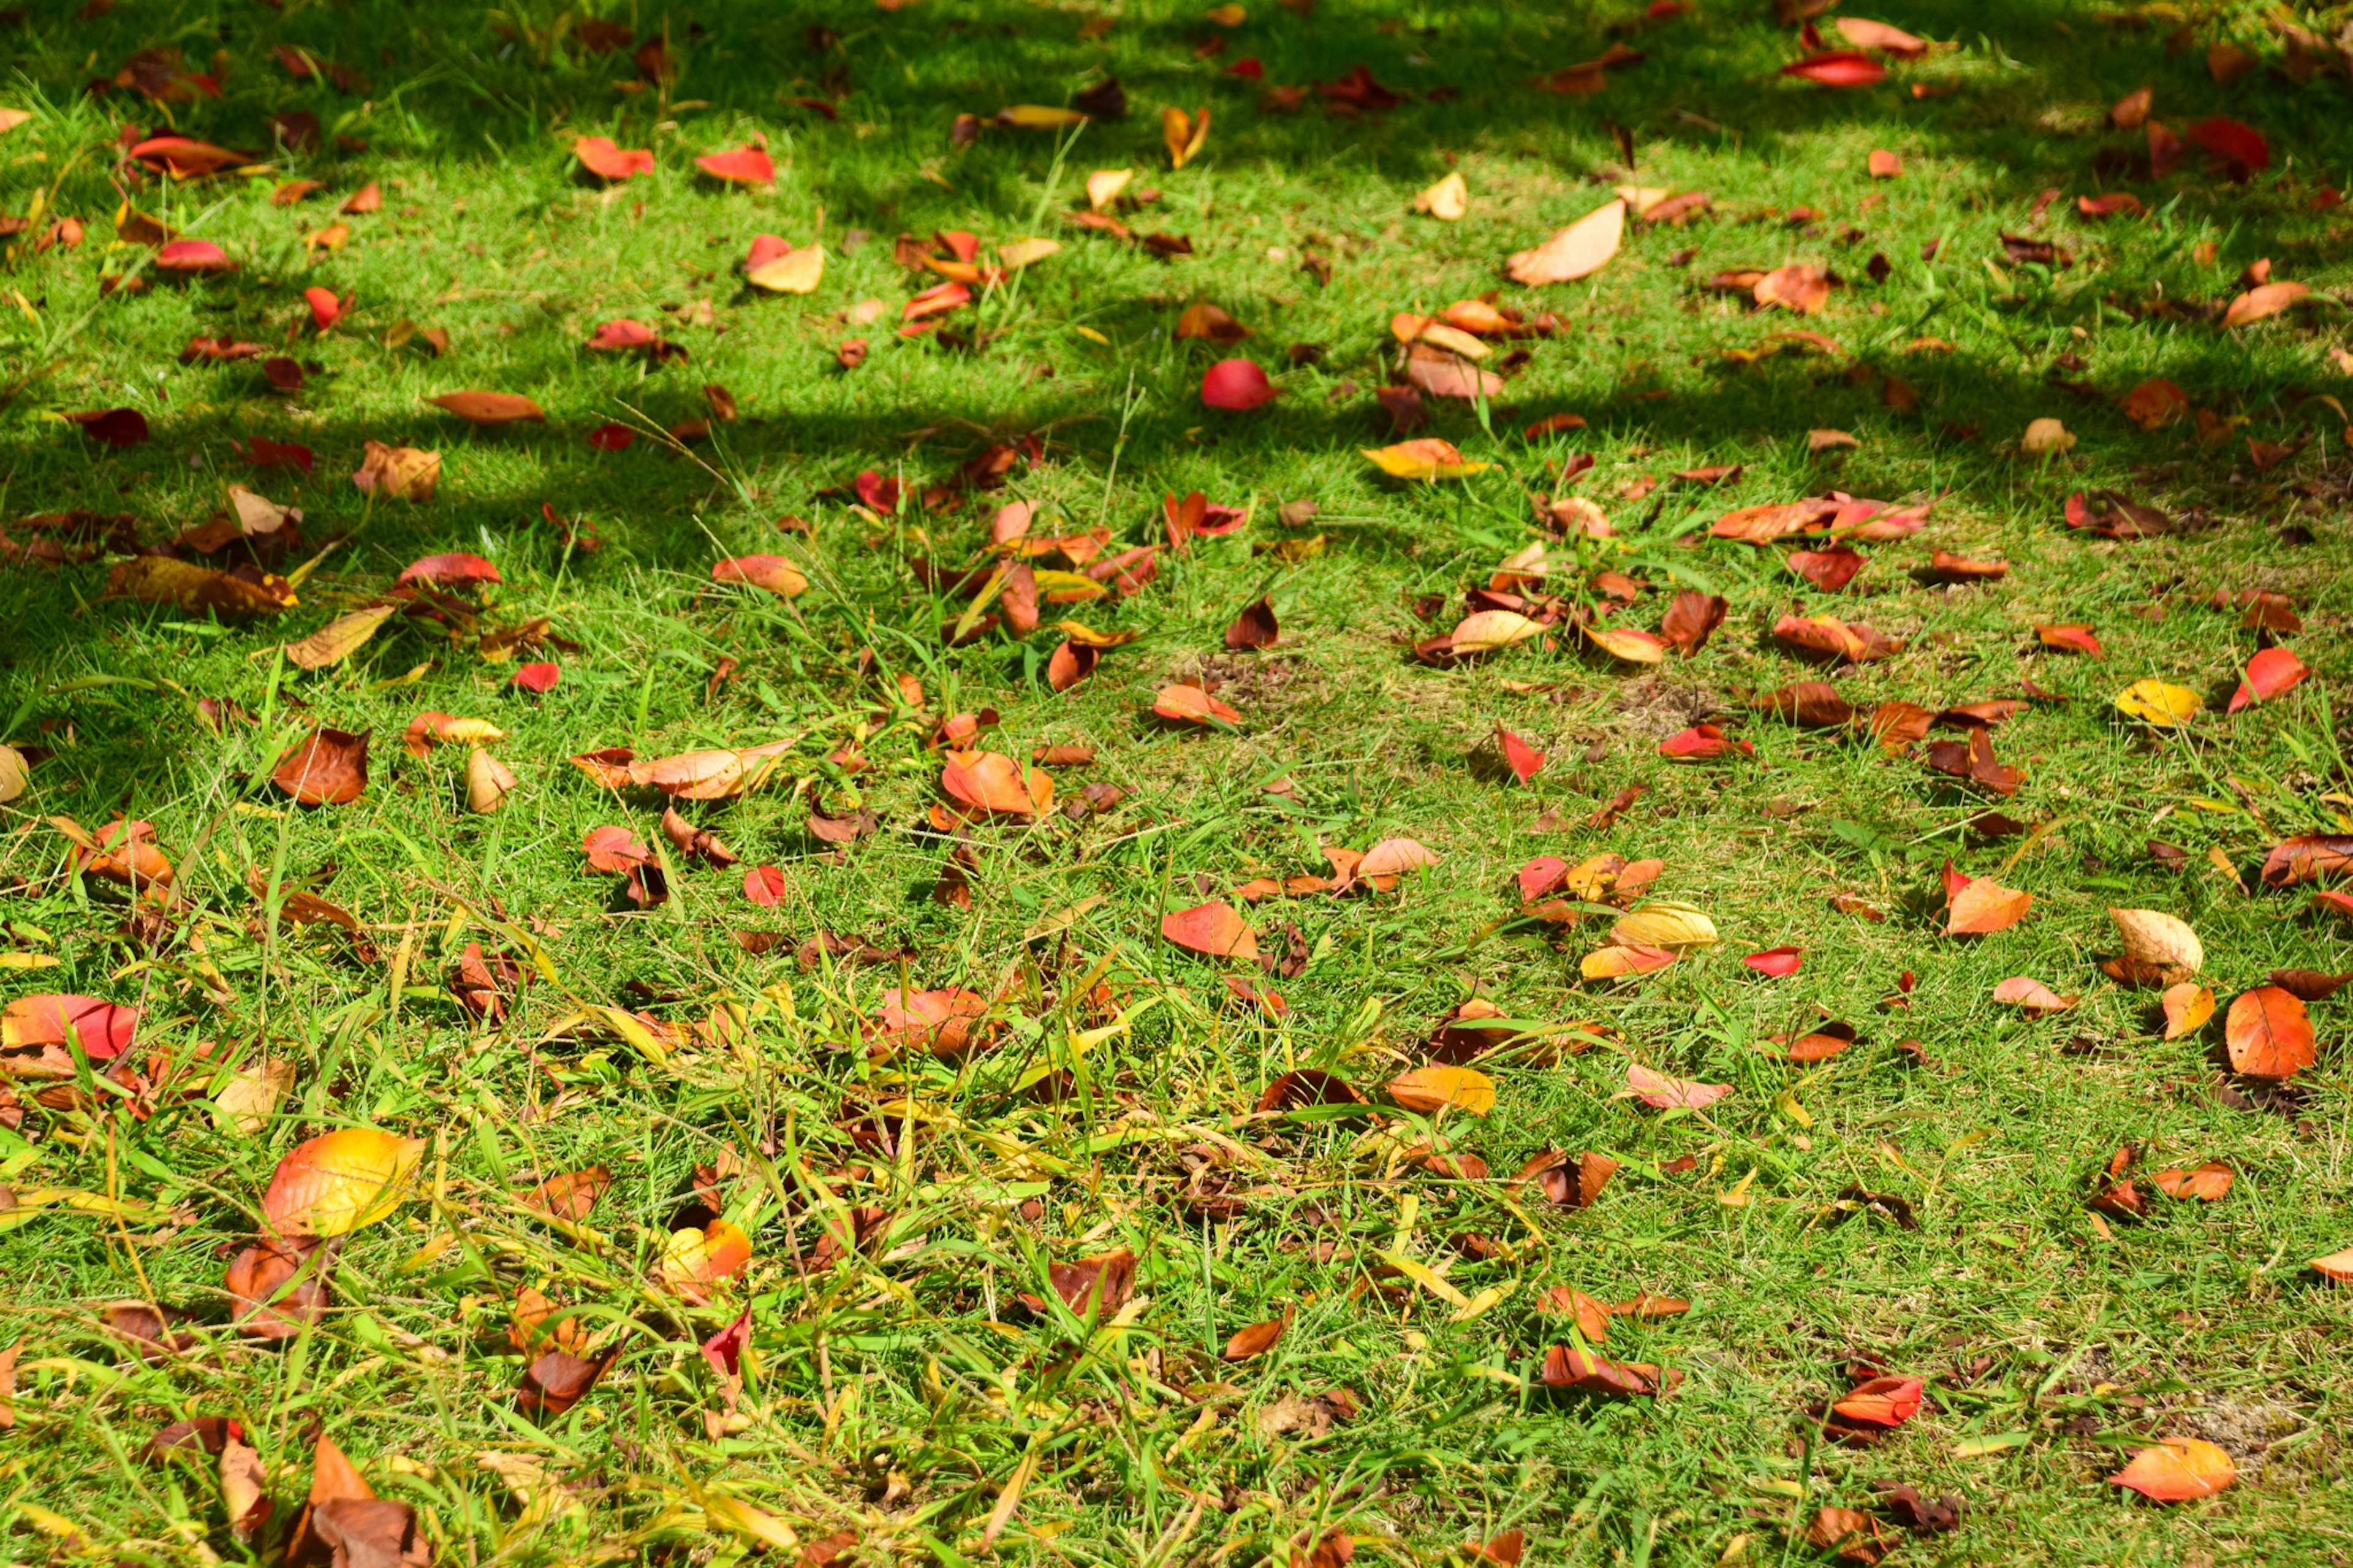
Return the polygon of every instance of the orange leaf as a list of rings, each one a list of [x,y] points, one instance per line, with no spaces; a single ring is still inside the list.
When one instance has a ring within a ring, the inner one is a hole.
[[[2210,1161],[2191,1170],[2171,1169],[2159,1173],[2153,1178],[2156,1185],[2169,1196],[2203,1201],[2217,1201],[2226,1195],[2233,1183],[2234,1173],[2231,1167],[2220,1162]]]
[[[1222,1352],[1223,1360],[1238,1362],[1253,1358],[1272,1348],[1281,1339],[1289,1325],[1290,1318],[1285,1317],[1254,1323],[1236,1331],[1229,1339]]]
[[[1947,934],[1984,934],[2006,929],[2021,920],[2033,901],[2030,893],[2004,888],[1984,879],[1968,881],[1954,894],[1947,913]]]
[[[2235,1468],[2229,1455],[2216,1445],[2199,1439],[2177,1436],[2161,1439],[2161,1446],[2142,1449],[2123,1470],[2109,1478],[2111,1483],[2129,1488],[2154,1500],[2175,1501],[2213,1495],[2235,1480]]]
[[[294,1147],[280,1160],[260,1204],[265,1225],[280,1236],[338,1237],[383,1218],[396,1205],[425,1147],[423,1140],[405,1139],[370,1128],[351,1128],[314,1138]]]
[[[533,399],[518,395],[482,391],[463,391],[429,397],[427,401],[470,422],[482,426],[498,426],[522,421],[545,422],[545,414]]]
[[[1881,1376],[1866,1381],[1831,1406],[1834,1412],[1851,1421],[1861,1421],[1890,1428],[1909,1419],[1921,1406],[1924,1386],[1922,1379],[1915,1377]]]
[[[1178,721],[1207,725],[1212,723],[1239,724],[1243,717],[1240,711],[1209,695],[1198,686],[1179,683],[1165,687],[1157,693],[1152,710],[1160,717]]]
[[[2295,281],[2263,283],[2234,298],[2223,315],[2221,325],[2227,329],[2239,327],[2277,314],[2311,292],[2307,285]]]
[[[2235,998],[2225,1018],[2225,1037],[2232,1068],[2252,1077],[2284,1079],[2314,1064],[2316,1058],[2316,1040],[2304,1003],[2284,988],[2265,984]]]
[[[2013,976],[2001,981],[1991,993],[1994,1002],[2018,1005],[2031,1018],[2072,1008],[2078,998],[2055,994],[2041,982],[2027,976]]]
[[[1160,928],[1164,938],[1176,944],[1202,954],[1255,962],[1259,955],[1254,932],[1229,905],[1215,901],[1163,916]]]
[[[942,787],[951,797],[982,811],[1012,816],[1037,816],[1050,808],[1053,797],[1052,781],[1041,770],[1029,769],[1025,777],[1021,764],[1008,755],[985,752],[956,752],[948,753],[942,773]]]
[[[1394,1101],[1407,1109],[1429,1114],[1450,1106],[1472,1115],[1484,1117],[1493,1110],[1496,1095],[1492,1079],[1469,1068],[1431,1065],[1409,1070],[1390,1082],[1388,1089]]]
[[[2166,1021],[2164,1038],[2170,1040],[2193,1032],[2211,1020],[2216,1008],[2216,999],[2211,990],[2193,982],[2185,982],[2170,986],[2161,994],[2160,1001]]]

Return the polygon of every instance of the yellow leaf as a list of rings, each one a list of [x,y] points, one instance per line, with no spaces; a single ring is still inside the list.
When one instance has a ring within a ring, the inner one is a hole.
[[[1678,901],[1662,900],[1649,903],[1620,918],[1611,928],[1611,940],[1621,944],[1674,949],[1712,944],[1720,940],[1710,918],[1696,907]]]
[[[1471,1068],[1430,1064],[1405,1072],[1388,1085],[1390,1097],[1407,1109],[1431,1114],[1448,1106],[1482,1118],[1492,1112],[1496,1100],[1493,1079]]]
[[[1008,269],[1018,269],[1060,251],[1062,247],[1060,242],[1049,238],[1027,237],[1002,244],[997,247],[1000,263]]]
[[[1188,115],[1183,109],[1173,107],[1163,108],[1162,118],[1164,142],[1174,169],[1182,169],[1198,153],[1205,142],[1210,122],[1210,110],[1206,104]]]
[[[1486,358],[1492,350],[1483,342],[1459,329],[1442,322],[1431,321],[1423,326],[1419,334],[1419,339],[1472,360]]]
[[[10,802],[21,795],[28,783],[28,767],[22,754],[11,745],[0,743],[0,804]]]
[[[1100,345],[1110,346],[1111,340],[1100,331],[1080,324],[1072,329],[1077,334]]]
[[[1360,449],[1360,453],[1393,477],[1410,479],[1453,479],[1482,472],[1493,465],[1467,460],[1452,444],[1439,438],[1426,437],[1376,449]]]
[[[351,1128],[314,1138],[296,1146],[280,1160],[260,1205],[269,1227],[283,1236],[336,1237],[353,1231],[385,1216],[397,1205],[425,1148],[423,1140],[405,1139],[371,1128]]]
[[[820,245],[814,244],[792,249],[745,273],[746,280],[754,286],[773,291],[807,294],[818,287],[823,276],[825,254]]]
[[[1467,1308],[1471,1302],[1461,1292],[1425,1265],[1400,1253],[1380,1251],[1377,1255],[1382,1262],[1394,1268],[1416,1284],[1458,1309]]]
[[[2203,708],[2202,699],[2192,689],[2146,678],[2134,683],[2115,698],[2116,706],[2125,714],[2157,727],[2175,727],[2186,722]]]
[[[1664,658],[1666,644],[1655,635],[1627,628],[1588,626],[1584,634],[1589,641],[1615,658],[1628,662],[1649,665],[1661,663]]]
[[[997,119],[1002,123],[1020,128],[1036,129],[1060,129],[1085,122],[1089,117],[1085,113],[1072,109],[1024,104],[1001,110]]]
[[[1097,170],[1089,174],[1085,187],[1091,209],[1099,212],[1114,200],[1133,178],[1134,171],[1130,167],[1113,170]]]
[[[0,970],[36,970],[58,966],[61,961],[55,955],[13,952],[0,952]]]
[[[380,626],[400,608],[396,605],[381,605],[342,616],[312,634],[283,646],[287,659],[303,669],[319,669],[340,662],[369,640]]]
[[[1204,13],[1205,18],[1222,26],[1229,28],[1240,26],[1246,19],[1247,14],[1244,7],[1238,4],[1228,3],[1220,5]]]
[[[1451,638],[1451,650],[1458,654],[1475,654],[1498,650],[1540,636],[1546,630],[1543,625],[1524,615],[1505,610],[1478,611],[1465,617],[1454,629]]]
[[[1413,205],[1415,210],[1449,222],[1459,220],[1467,213],[1468,191],[1465,177],[1458,171],[1450,174],[1416,195]]]

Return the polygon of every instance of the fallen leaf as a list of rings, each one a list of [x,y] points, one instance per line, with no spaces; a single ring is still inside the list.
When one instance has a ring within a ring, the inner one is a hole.
[[[2039,981],[2021,975],[2008,978],[1999,983],[1992,993],[1992,999],[1998,1003],[2018,1006],[2030,1017],[2038,1017],[2072,1008],[2077,1001],[2077,997],[2059,995]]]
[[[389,447],[371,439],[365,442],[363,464],[351,477],[354,487],[364,493],[389,499],[425,501],[434,498],[442,462],[438,452],[403,447]]]
[[[2095,658],[2104,657],[2104,650],[2091,626],[2082,624],[2063,624],[2059,625],[2037,625],[2035,628],[2040,641],[2045,646],[2053,648],[2084,653]]]
[[[655,161],[650,150],[627,150],[619,148],[611,138],[600,136],[580,136],[574,141],[574,153],[580,164],[593,174],[608,180],[621,180],[654,172]]]
[[[1569,281],[1595,273],[1613,257],[1621,246],[1628,204],[1621,198],[1602,205],[1561,230],[1539,247],[1516,253],[1507,261],[1507,272],[1514,282],[1533,286]]]
[[[740,148],[720,153],[699,155],[694,161],[698,168],[715,178],[727,183],[764,185],[774,185],[775,169],[769,153],[756,146],[748,144]]]
[[[2253,703],[2267,700],[2295,687],[2312,672],[2291,650],[2278,646],[2259,650],[2250,660],[2242,681],[2230,700],[2226,711],[2235,713]]]
[[[2216,1009],[2216,1000],[2211,989],[2194,983],[2185,982],[2169,986],[2161,995],[2160,1002],[2166,1022],[2163,1038],[2170,1040],[2193,1033],[2211,1020]]]
[[[284,646],[282,651],[290,662],[303,669],[320,669],[340,662],[369,640],[380,626],[401,608],[396,604],[383,604],[340,616],[311,635]]]
[[[1704,1109],[1732,1092],[1733,1086],[1673,1078],[1638,1064],[1630,1064],[1626,1071],[1628,1089],[1614,1098],[1636,1098],[1656,1109]]]
[[[2185,723],[2203,708],[2203,700],[2192,689],[2146,678],[2135,682],[2114,699],[2116,707],[2127,716],[2157,727],[2172,728]]]
[[[1422,437],[1376,449],[1362,449],[1362,454],[1392,477],[1409,479],[1455,479],[1484,471],[1493,465],[1468,460],[1452,444],[1438,437]]]
[[[1229,1340],[1221,1353],[1223,1359],[1229,1362],[1246,1361],[1266,1352],[1280,1342],[1291,1321],[1287,1316],[1254,1323],[1236,1331]]]
[[[764,233],[754,237],[743,269],[746,282],[771,292],[806,294],[814,291],[822,279],[827,257],[822,246],[815,243],[797,248],[779,237]]]
[[[1915,1377],[1881,1376],[1869,1379],[1832,1404],[1831,1410],[1843,1419],[1892,1429],[1911,1418],[1922,1405],[1925,1389],[1923,1380]]]
[[[1744,965],[1770,977],[1780,978],[1798,973],[1802,963],[1803,948],[1794,946],[1781,946],[1745,955],[1741,962]]]
[[[1393,1079],[1387,1088],[1392,1100],[1408,1110],[1433,1115],[1448,1106],[1482,1119],[1493,1111],[1496,1099],[1494,1084],[1488,1077],[1469,1068],[1431,1065],[1412,1069]]]
[[[724,559],[714,563],[711,574],[714,583],[743,583],[766,590],[778,597],[789,600],[807,591],[809,580],[787,558],[774,554],[754,554]]]
[[[2071,450],[2078,440],[2056,417],[2038,417],[2029,423],[2020,443],[2021,450],[2030,456],[2048,456]]]
[[[518,395],[482,391],[465,391],[430,396],[425,400],[475,425],[493,426],[525,421],[545,423],[545,414],[533,399]]]
[[[1460,171],[1450,173],[1435,184],[1417,194],[1413,203],[1414,210],[1448,222],[1460,220],[1466,214],[1469,194],[1466,180]]]
[[[1537,751],[1508,729],[1499,725],[1495,731],[1496,742],[1506,764],[1518,781],[1525,785],[1544,767],[1547,759],[1546,753]]]
[[[1216,362],[1205,371],[1201,384],[1201,400],[1208,407],[1230,411],[1242,411],[1255,408],[1282,395],[1282,389],[1271,385],[1263,369],[1249,359],[1234,358]]]
[[[1163,687],[1155,697],[1152,711],[1158,716],[1174,721],[1205,725],[1214,722],[1230,725],[1240,723],[1242,716],[1238,710],[1210,696],[1199,687],[1182,683]]]
[[[2234,1181],[2234,1173],[2230,1165],[2211,1160],[2191,1170],[2170,1169],[2158,1173],[2153,1178],[2154,1184],[2168,1195],[2179,1199],[2211,1202],[2220,1200],[2227,1194]]]
[[[1164,915],[1160,923],[1161,934],[1168,941],[1190,951],[1215,957],[1229,957],[1253,962],[1260,956],[1255,933],[1229,905],[1215,901]]]
[[[351,1128],[314,1138],[295,1146],[280,1161],[259,1206],[263,1220],[277,1236],[332,1237],[347,1234],[387,1216],[402,1201],[427,1144],[420,1139],[405,1139],[370,1128]]]
[[[366,786],[369,735],[322,727],[282,754],[271,776],[278,787],[301,804],[311,805],[347,804],[359,797]]]
[[[2023,918],[2033,901],[2031,894],[1998,885],[1987,879],[1970,879],[1953,895],[1947,910],[1946,931],[1949,936],[1986,934],[2007,929]]]
[[[2111,1483],[2129,1488],[2156,1501],[2178,1501],[2212,1495],[2229,1486],[2236,1478],[2235,1467],[2227,1452],[2211,1443],[2192,1437],[2176,1436],[2161,1439],[2159,1446],[2141,1449],[2123,1470],[2107,1479]]]
[[[2225,1017],[2225,1038],[2232,1068],[2250,1077],[2283,1080],[2313,1065],[2316,1059],[2316,1042],[2305,1003],[2278,985],[2263,985],[2243,994],[2232,1001]]]
[[[1051,807],[1054,791],[1051,780],[1040,769],[1026,769],[1011,756],[986,752],[952,752],[947,754],[941,775],[942,789],[954,799],[983,812],[1018,816],[1041,816]]]

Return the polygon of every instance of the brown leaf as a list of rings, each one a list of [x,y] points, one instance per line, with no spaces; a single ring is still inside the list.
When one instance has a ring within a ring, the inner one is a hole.
[[[532,398],[519,395],[482,391],[464,391],[430,396],[425,400],[475,425],[493,426],[524,421],[545,423],[545,414]]]
[[[1238,1331],[1230,1337],[1222,1352],[1223,1359],[1231,1362],[1245,1361],[1264,1353],[1278,1342],[1289,1326],[1290,1317],[1284,1317],[1253,1323]]]
[[[280,760],[272,775],[273,784],[302,805],[347,804],[360,796],[366,787],[369,735],[321,727],[288,751]]]
[[[1263,596],[1243,609],[1224,633],[1225,645],[1231,650],[1271,647],[1279,638],[1279,624],[1270,598]]]
[[[233,1317],[239,1331],[263,1340],[291,1338],[320,1319],[328,1301],[323,1262],[314,1262],[320,1244],[311,1238],[279,1242],[265,1238],[248,1246],[230,1263],[224,1284],[233,1304]]]
[[[1687,656],[1697,652],[1724,620],[1729,607],[1723,595],[1705,595],[1696,590],[1681,590],[1670,606],[1662,624],[1659,635]]]

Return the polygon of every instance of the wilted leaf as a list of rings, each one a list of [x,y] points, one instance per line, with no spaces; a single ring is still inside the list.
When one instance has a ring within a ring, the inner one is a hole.
[[[1450,173],[1435,184],[1417,194],[1413,205],[1415,210],[1449,222],[1460,220],[1466,214],[1469,195],[1466,180],[1460,171]]]
[[[283,651],[289,661],[304,669],[318,669],[338,663],[369,640],[380,626],[400,608],[396,604],[383,604],[341,616],[311,635],[284,646]]]
[[[389,499],[425,501],[433,499],[440,473],[440,453],[405,447],[390,447],[371,439],[365,442],[363,464],[352,476],[353,486],[364,493]]]
[[[1264,1353],[1280,1342],[1291,1321],[1287,1316],[1251,1324],[1235,1332],[1229,1339],[1221,1353],[1222,1359],[1231,1362],[1245,1361]]]

